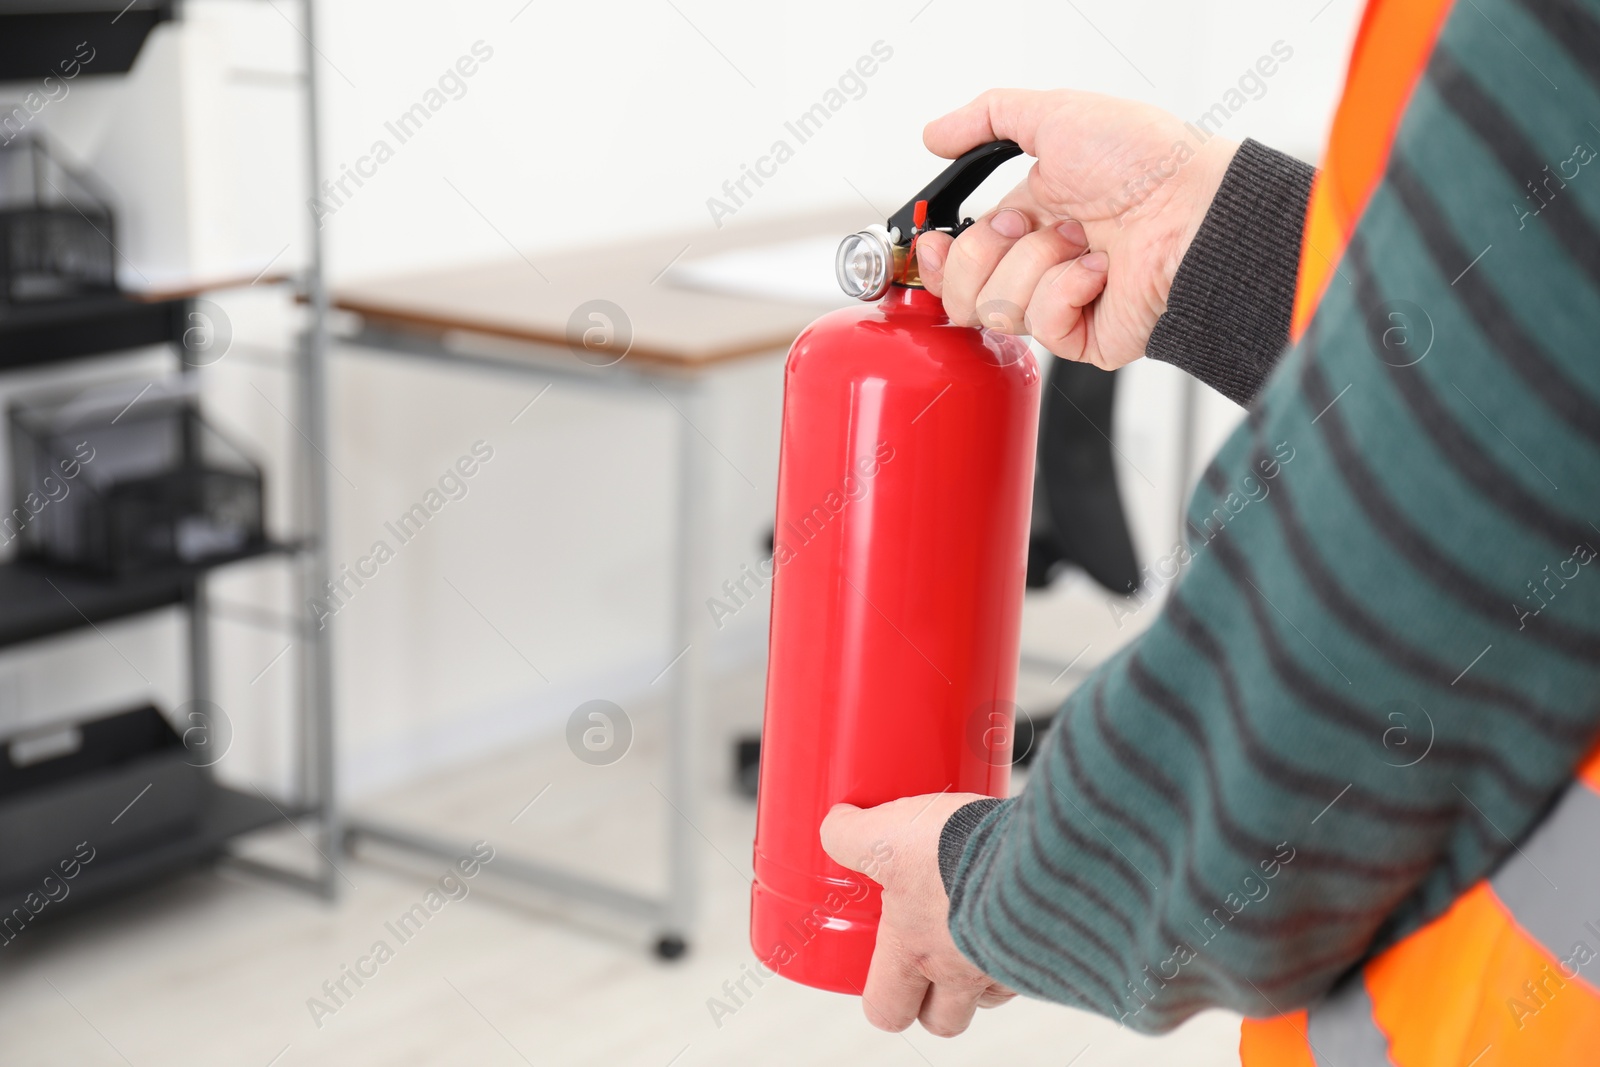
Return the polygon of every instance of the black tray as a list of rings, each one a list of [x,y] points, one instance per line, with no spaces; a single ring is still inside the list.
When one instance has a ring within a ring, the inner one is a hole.
[[[74,726],[78,747],[70,753],[17,767],[12,758],[25,746],[16,738],[8,739],[6,756],[0,758],[0,885],[45,878],[86,843],[99,855],[111,857],[132,853],[151,844],[192,833],[210,802],[214,780],[155,708],[146,707]]]
[[[60,79],[65,72],[59,64],[89,54],[93,57],[79,68],[83,74],[122,74],[130,70],[152,28],[174,17],[174,0],[135,0],[123,11],[122,5],[103,0],[0,0],[0,81],[29,80],[53,76]],[[95,51],[80,54],[79,45],[85,41]]]

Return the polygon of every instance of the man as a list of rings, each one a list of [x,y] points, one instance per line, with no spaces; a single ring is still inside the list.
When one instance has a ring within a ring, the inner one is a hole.
[[[1570,0],[1371,0],[1320,174],[1257,144],[1205,139],[1155,108],[1074,92],[994,91],[927,127],[927,146],[947,158],[994,138],[1013,138],[1038,161],[1026,181],[956,240],[933,234],[919,240],[920,274],[954,321],[1029,333],[1056,355],[1112,369],[1145,354],[1175,363],[1246,405],[1250,414],[1205,472],[1191,505],[1182,576],[1155,625],[1092,676],[1065,704],[1021,795],[1005,802],[948,794],[832,811],[821,831],[830,856],[856,871],[885,844],[883,916],[863,1006],[874,1025],[952,1035],[1016,990],[1092,1010],[1153,1033],[1214,1005],[1245,1013],[1245,1064],[1455,1066],[1594,1063],[1600,1044],[1600,769],[1593,747],[1600,722],[1600,166],[1600,4]]]

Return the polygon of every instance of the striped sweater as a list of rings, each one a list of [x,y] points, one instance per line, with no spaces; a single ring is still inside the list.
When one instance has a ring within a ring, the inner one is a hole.
[[[1455,4],[1394,139],[1391,160],[1305,336],[1285,354],[1194,492],[1178,581],[1153,627],[1100,668],[1064,705],[1020,796],[957,811],[941,840],[954,941],[984,971],[1023,992],[1106,1014],[1141,1032],[1164,1031],[1209,1006],[1268,1016],[1311,1002],[1353,966],[1426,922],[1506,857],[1567,782],[1600,727],[1600,232],[1600,3],[1569,0],[1476,0]],[[1175,280],[1217,246],[1203,230]],[[1189,360],[1204,377],[1215,353]]]

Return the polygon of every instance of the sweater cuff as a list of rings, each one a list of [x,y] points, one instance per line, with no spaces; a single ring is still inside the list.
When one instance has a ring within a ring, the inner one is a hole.
[[[938,860],[942,881],[948,896],[953,898],[953,888],[965,845],[969,837],[987,815],[1004,802],[1000,799],[986,798],[966,804],[951,814],[941,831],[938,848]]]
[[[1248,138],[1239,148],[1196,235],[1174,277],[1165,312],[1158,319],[1147,344],[1146,355],[1179,367],[1237,403],[1248,404],[1271,374],[1288,343],[1305,219],[1315,168]]]

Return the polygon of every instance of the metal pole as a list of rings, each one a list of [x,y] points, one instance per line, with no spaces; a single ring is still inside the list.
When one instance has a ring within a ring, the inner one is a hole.
[[[196,574],[185,597],[187,612],[187,633],[190,701],[212,701],[210,630],[210,611],[206,579],[203,574]],[[209,710],[204,708],[195,708],[207,712],[209,724]]]
[[[706,451],[693,427],[703,419],[704,383],[695,380],[682,387],[680,394],[685,416],[678,428],[677,462],[680,486],[677,504],[673,601],[673,655],[683,649],[668,715],[668,774],[666,795],[673,810],[668,811],[669,884],[664,912],[665,926],[657,952],[668,959],[681,951],[690,931],[698,904],[697,843],[698,793],[695,765],[699,750],[697,729],[704,698],[703,671],[708,644],[705,609],[699,601],[707,584],[711,486]]]
[[[615,886],[541,862],[524,859],[504,853],[496,853],[491,865],[484,868],[496,874],[599,909],[604,909],[620,914],[661,921],[664,910],[659,902],[629,889]],[[405,852],[453,863],[473,853],[473,845],[465,840],[456,840],[401,825],[362,819],[351,823],[348,830],[352,838],[369,841]]]
[[[189,686],[190,702],[213,701],[213,672],[210,623],[211,608],[206,574],[203,569],[195,573],[184,596],[187,631]],[[181,462],[186,469],[199,463],[198,416],[186,412],[181,421]],[[184,345],[180,342],[173,345],[179,372],[187,384],[195,387],[195,396],[199,395],[198,368],[184,357]],[[192,300],[185,303],[185,323],[196,305]],[[210,708],[195,708],[204,713],[210,730]]]
[[[308,210],[309,230],[308,260],[303,283],[310,316],[302,340],[301,380],[303,425],[306,439],[303,468],[307,482],[307,531],[310,541],[304,569],[306,601],[320,597],[329,579],[329,480],[326,459],[328,431],[326,365],[329,304],[324,275],[324,251],[320,223]],[[304,660],[309,674],[303,720],[303,739],[310,770],[307,806],[319,816],[318,845],[323,857],[319,880],[325,897],[336,897],[339,886],[337,865],[343,844],[336,789],[336,765],[331,634],[326,626],[308,627]],[[303,0],[304,23],[302,27],[307,151],[307,182],[311,197],[316,197],[322,173],[319,113],[319,83],[314,0]]]

